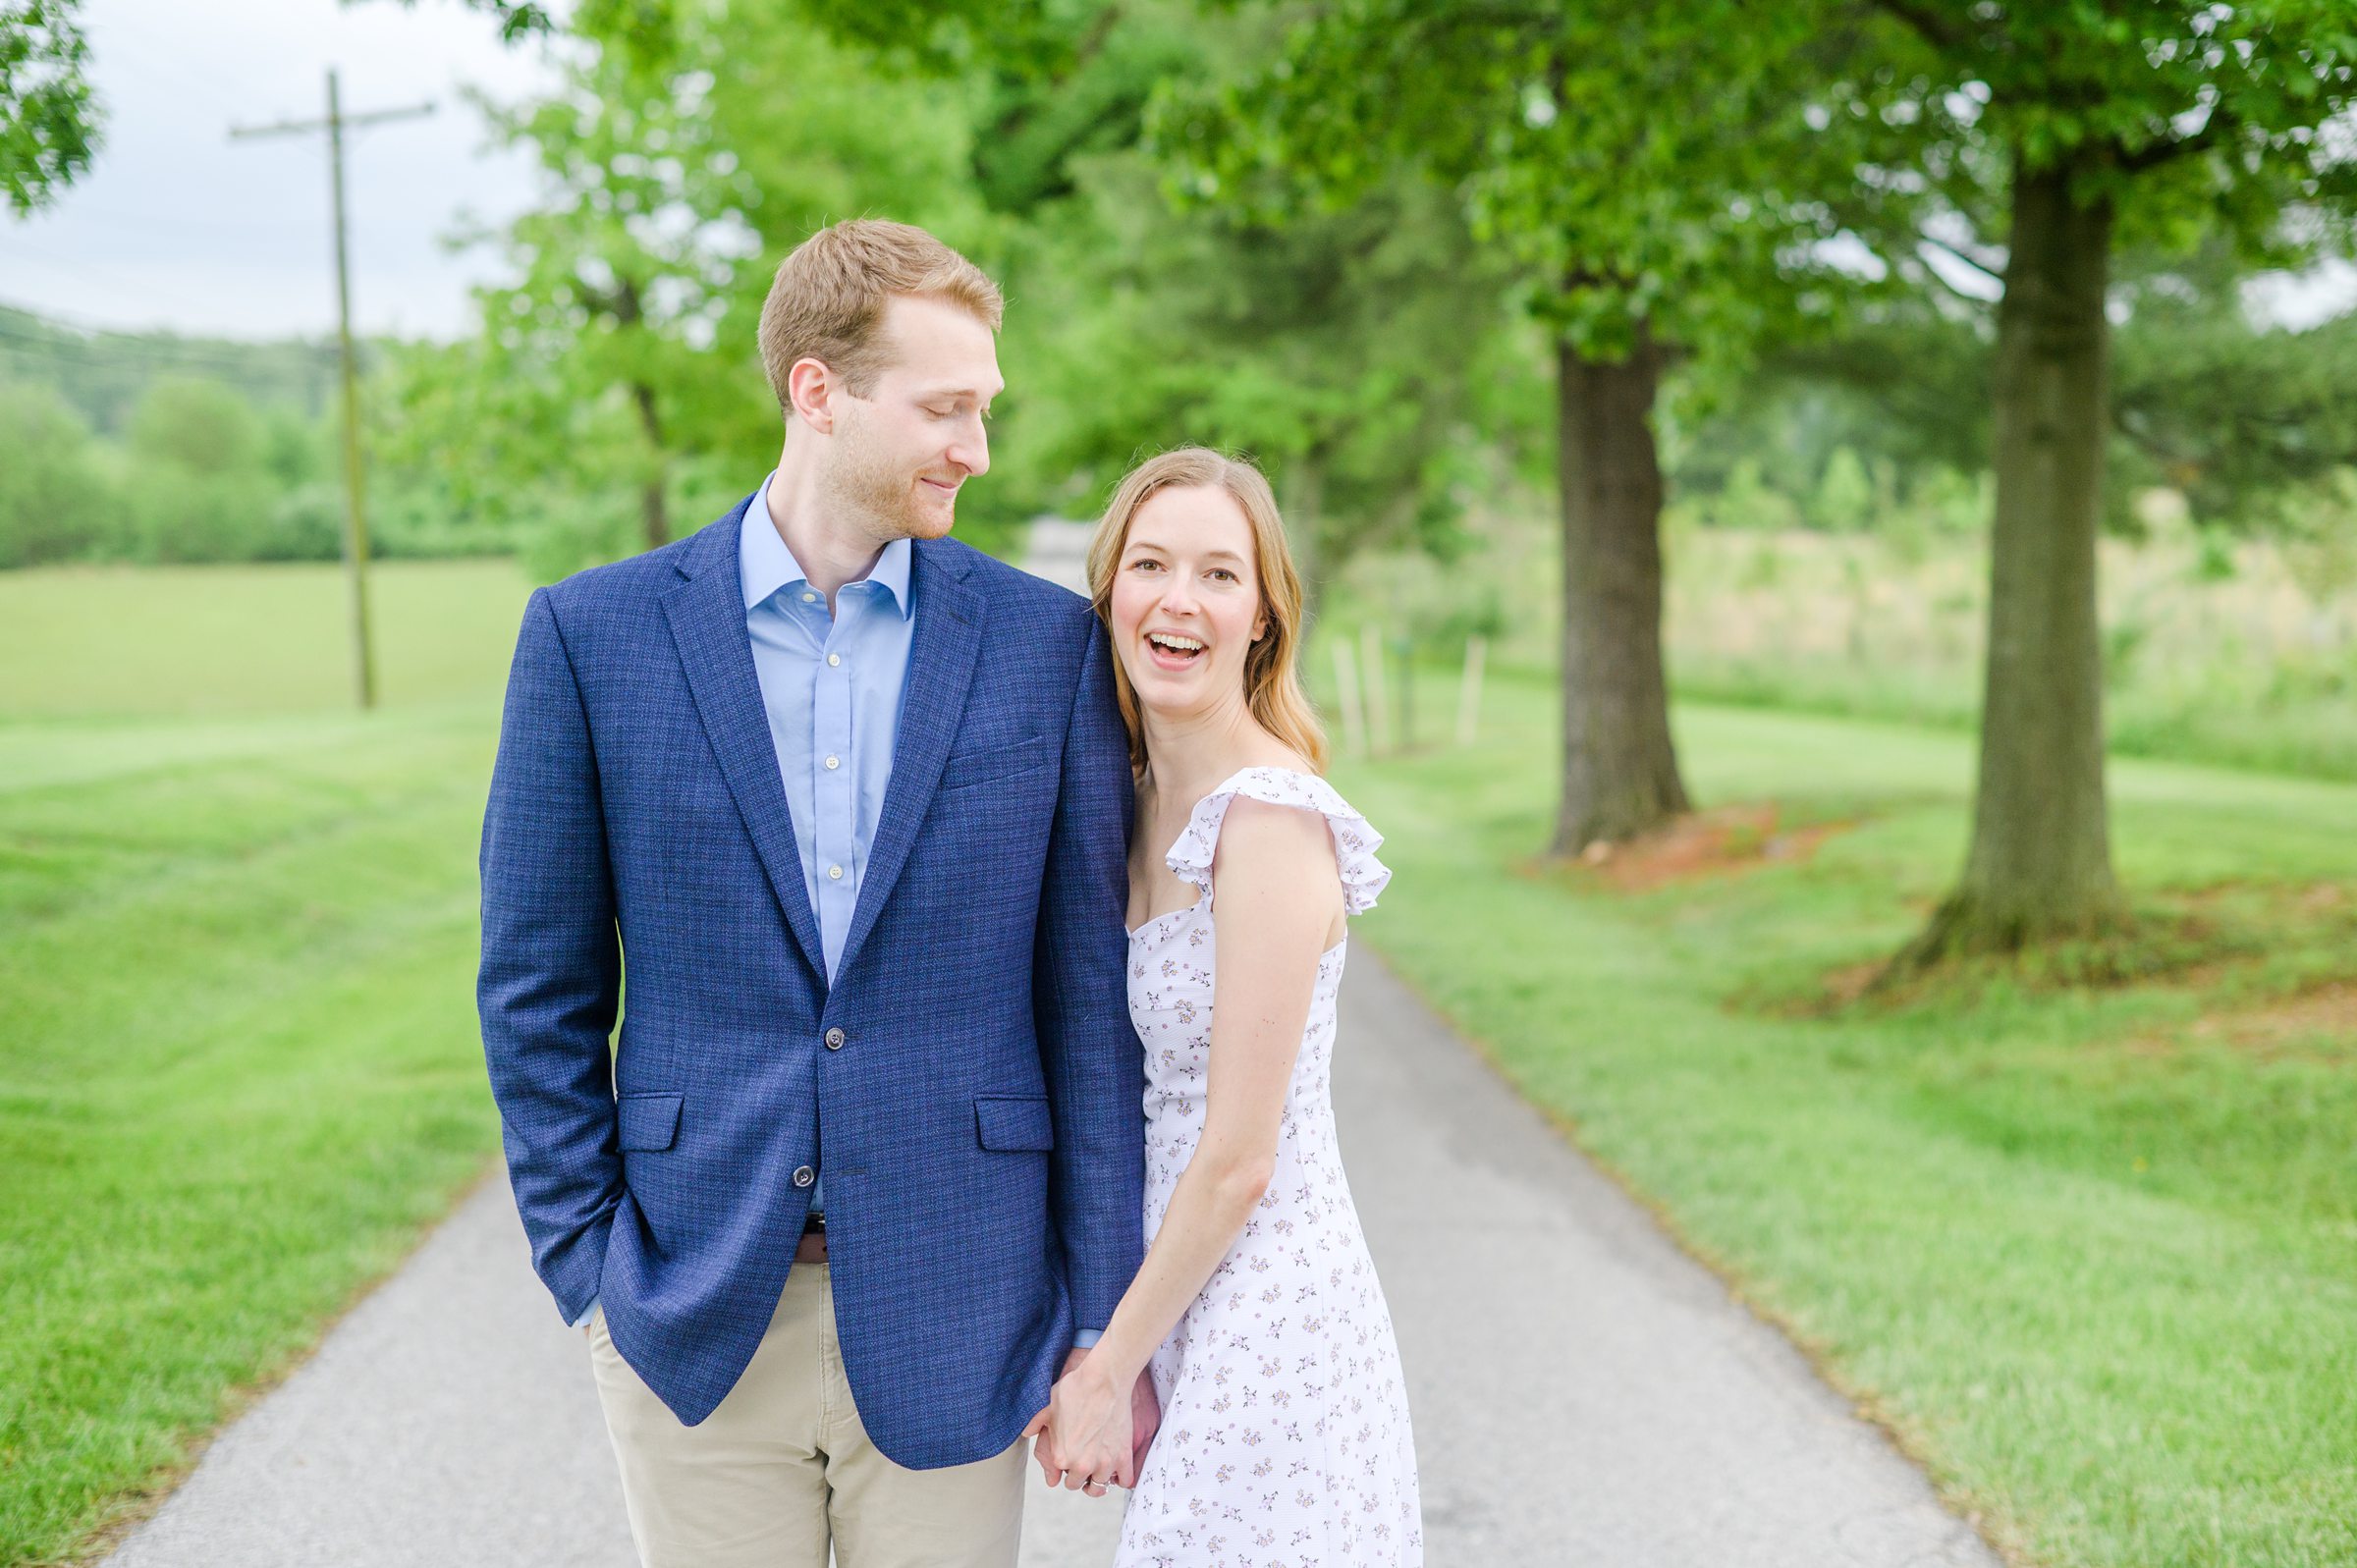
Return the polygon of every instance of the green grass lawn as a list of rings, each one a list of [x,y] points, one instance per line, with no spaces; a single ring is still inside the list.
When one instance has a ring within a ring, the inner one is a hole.
[[[283,714],[340,709],[352,704],[346,591],[340,566],[303,564],[185,568],[94,567],[0,571],[0,719]],[[496,700],[530,585],[509,560],[384,562],[372,567],[370,595],[382,702],[394,707],[488,692]],[[15,777],[0,753],[0,781]]]
[[[2022,1559],[2056,1566],[2309,1568],[2357,1563],[2357,787],[2149,763],[2115,763],[2113,831],[2121,870],[2140,899],[2203,923],[2206,960],[2151,985],[2092,994],[1985,980],[1896,1003],[1826,1005],[1826,977],[1890,952],[1912,931],[1961,863],[1973,754],[1966,736],[1847,721],[1691,705],[1676,715],[1681,757],[1701,805],[1776,801],[1783,824],[1844,824],[1815,850],[1624,892],[1598,870],[1540,869],[1555,785],[1552,693],[1513,683],[1493,690],[1489,735],[1474,749],[1339,768],[1338,783],[1386,834],[1397,881],[1365,935],[1529,1096],[1667,1216],[1683,1239],[1783,1325]]]
[[[390,1269],[484,1164],[497,1143],[473,1019],[474,852],[506,655],[528,584],[506,563],[388,570],[380,597],[391,709],[366,717],[335,711],[345,693],[334,572],[305,568],[0,573],[0,1124],[8,1185],[0,1231],[0,1562],[54,1560],[175,1472],[241,1394],[281,1373],[358,1289]]]

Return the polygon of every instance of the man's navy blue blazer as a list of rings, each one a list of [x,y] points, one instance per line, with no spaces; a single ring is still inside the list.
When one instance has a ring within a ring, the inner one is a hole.
[[[481,1025],[514,1190],[538,1271],[568,1323],[600,1298],[613,1345],[683,1423],[701,1423],[738,1381],[774,1315],[809,1204],[800,1167],[824,1170],[830,1270],[845,1367],[864,1427],[883,1453],[910,1469],[965,1464],[1004,1451],[1046,1399],[1076,1326],[1103,1326],[1142,1257],[1142,1052],[1125,1009],[1126,851],[1133,792],[1106,640],[1085,600],[949,540],[916,542],[912,569],[913,639],[890,782],[835,982],[829,986],[746,631],[736,542],[748,499],[692,537],[533,593],[515,654],[482,839]]]

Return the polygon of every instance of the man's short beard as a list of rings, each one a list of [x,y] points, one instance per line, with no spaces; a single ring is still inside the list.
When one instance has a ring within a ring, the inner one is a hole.
[[[820,483],[821,497],[830,510],[881,542],[904,538],[932,539],[948,532],[919,506],[916,476],[880,460],[863,436],[854,417],[843,432],[836,461],[829,465]]]

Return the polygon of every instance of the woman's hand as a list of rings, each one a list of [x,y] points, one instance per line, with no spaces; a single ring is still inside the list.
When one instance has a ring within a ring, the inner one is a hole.
[[[1052,1390],[1050,1405],[1033,1418],[1024,1433],[1039,1438],[1034,1448],[1047,1484],[1102,1496],[1108,1485],[1133,1487],[1138,1456],[1133,1387],[1117,1387],[1107,1361],[1077,1353]]]

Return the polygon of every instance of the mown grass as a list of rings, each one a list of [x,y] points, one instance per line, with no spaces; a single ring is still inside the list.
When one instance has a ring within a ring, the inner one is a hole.
[[[185,568],[84,567],[0,572],[0,720],[286,714],[348,708],[354,687],[348,646],[346,590],[340,566],[303,564]],[[382,701],[392,708],[499,689],[529,585],[512,561],[478,559],[447,562],[382,561],[371,568],[369,585]],[[0,779],[11,777],[0,754]]]
[[[386,688],[398,705],[368,717],[331,711],[345,694],[332,573],[299,568],[0,574],[0,1159],[9,1172],[0,1243],[0,1562],[57,1560],[172,1476],[241,1395],[290,1366],[358,1288],[393,1267],[497,1147],[469,995],[475,937],[474,850],[507,646],[527,586],[511,566],[474,564],[387,573]],[[275,705],[324,708],[310,715],[189,718]]]
[[[1969,799],[1970,740],[1924,730],[1725,708],[1681,707],[1676,727],[1689,781],[1704,803],[1775,800],[1785,823],[1846,822],[1808,857],[1771,858],[1629,894],[1593,870],[1538,866],[1554,796],[1552,693],[1511,682],[1492,689],[1489,731],[1476,748],[1342,767],[1337,781],[1385,833],[1398,880],[1366,930],[1375,946],[1586,1148],[1661,1208],[1684,1239],[1795,1334],[2020,1558],[2060,1568],[2321,1568],[2357,1562],[2357,1046],[2334,1011],[2305,1029],[2285,999],[2334,997],[2357,973],[2357,787],[2150,763],[2115,763],[2113,826],[2121,871],[2141,902],[2202,937],[2155,983],[2097,991],[2029,984],[1993,970],[1894,1003],[1830,1003],[1827,978],[1889,953],[1911,933],[1960,864]],[[2275,1007],[2294,1025],[2255,1036],[2218,1022],[2265,1018]]]

